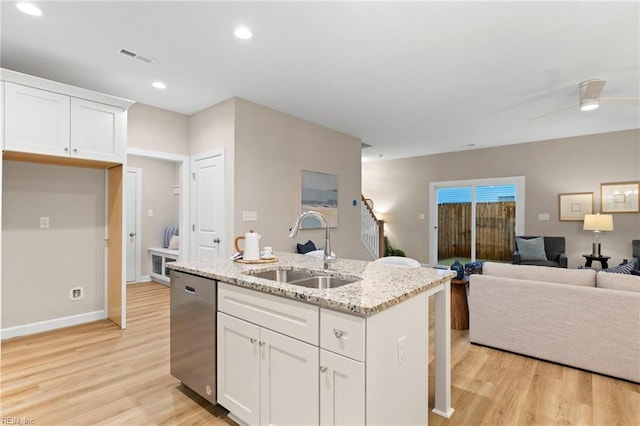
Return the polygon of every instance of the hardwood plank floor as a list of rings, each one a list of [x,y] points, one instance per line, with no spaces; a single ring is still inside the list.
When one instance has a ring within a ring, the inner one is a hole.
[[[4,341],[0,365],[0,424],[6,424],[18,418],[24,425],[30,420],[37,425],[200,425],[234,425],[222,407],[211,405],[169,375],[169,288],[153,283],[128,285],[128,329],[120,330],[109,321],[102,321]],[[452,330],[452,395],[454,414],[449,420],[429,413],[429,424],[436,425],[640,425],[640,385],[594,374],[484,347],[469,345],[467,331]],[[433,407],[433,365],[430,365],[430,390],[429,407]],[[430,358],[433,362],[433,330],[431,330]]]

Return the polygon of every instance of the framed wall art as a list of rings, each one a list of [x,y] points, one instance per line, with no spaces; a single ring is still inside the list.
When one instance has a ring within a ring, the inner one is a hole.
[[[640,211],[638,199],[640,182],[619,182],[615,183],[601,183],[601,213],[634,213]]]
[[[302,170],[301,173],[300,197],[301,201],[301,213],[305,211],[312,210],[316,211],[324,215],[330,227],[335,229],[338,225],[338,180],[336,175],[328,174],[317,172]],[[301,229],[314,229],[323,227],[320,220],[315,217],[306,217],[301,224]]]
[[[559,194],[559,221],[583,221],[586,214],[593,214],[594,200],[594,192],[586,192],[584,193],[567,193]]]

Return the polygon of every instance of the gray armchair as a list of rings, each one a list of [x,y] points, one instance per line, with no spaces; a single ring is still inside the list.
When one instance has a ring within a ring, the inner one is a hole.
[[[629,262],[635,262],[635,269],[640,269],[640,240],[632,240],[632,257]]]
[[[512,264],[521,264],[567,268],[568,259],[565,253],[565,237],[543,237],[544,241],[544,249],[546,257],[546,260],[530,260],[522,258],[522,257],[518,249],[518,238],[527,239],[537,238],[537,236],[517,236],[515,244],[515,251],[512,256]]]

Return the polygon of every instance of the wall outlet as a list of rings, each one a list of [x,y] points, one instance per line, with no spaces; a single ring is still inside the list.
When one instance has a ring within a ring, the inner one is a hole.
[[[545,221],[546,221],[550,220],[550,216],[549,213],[539,213],[538,216],[538,220]]]
[[[40,217],[40,228],[43,229],[49,228],[50,224],[50,218],[48,217]]]
[[[148,217],[153,217],[154,213],[152,209],[149,209],[148,212]]]
[[[74,300],[79,300],[83,298],[83,288],[81,287],[75,287],[70,289],[70,299],[76,301]]]
[[[397,347],[398,353],[398,365],[399,365],[403,364],[406,360],[406,336],[403,336],[398,339]]]

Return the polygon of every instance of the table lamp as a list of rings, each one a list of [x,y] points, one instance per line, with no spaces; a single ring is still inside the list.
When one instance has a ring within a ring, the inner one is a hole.
[[[592,245],[592,256],[597,257],[601,256],[600,233],[603,231],[613,231],[614,229],[612,215],[608,214],[601,214],[586,214],[584,218],[584,224],[583,229],[593,231],[594,233],[594,241]]]

